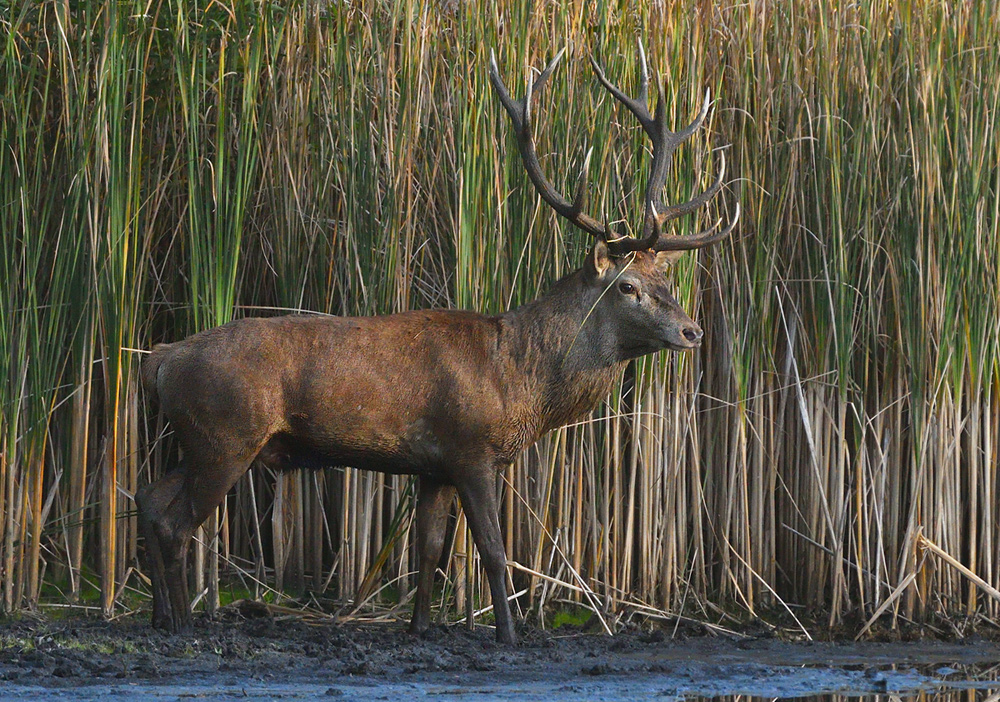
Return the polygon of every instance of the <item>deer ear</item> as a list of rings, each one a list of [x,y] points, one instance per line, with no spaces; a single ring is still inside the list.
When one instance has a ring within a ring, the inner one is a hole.
[[[685,251],[665,251],[655,253],[655,265],[658,270],[665,273],[676,263],[684,252]]]
[[[606,242],[603,237],[598,236],[587,258],[587,268],[589,273],[599,279],[604,277],[608,270],[614,265]]]

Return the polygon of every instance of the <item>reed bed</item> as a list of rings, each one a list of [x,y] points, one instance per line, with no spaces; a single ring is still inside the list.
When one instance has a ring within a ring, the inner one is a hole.
[[[0,574],[5,612],[70,601],[114,615],[143,605],[149,589],[139,561],[132,493],[177,458],[169,430],[143,400],[137,373],[143,349],[237,317],[293,311],[363,315],[442,305],[497,312],[525,302],[580,263],[589,241],[550,212],[530,189],[485,72],[491,48],[514,90],[564,45],[569,51],[538,109],[545,170],[569,190],[591,145],[592,209],[635,227],[647,161],[641,131],[596,83],[586,57],[592,53],[628,92],[637,87],[639,38],[665,84],[666,107],[676,125],[687,123],[708,87],[716,101],[705,131],[676,153],[666,197],[681,199],[707,184],[725,147],[732,179],[712,211],[678,229],[692,232],[740,201],[745,216],[731,241],[682,260],[675,273],[679,299],[706,328],[708,343],[694,355],[661,354],[631,365],[616,393],[588,421],[548,435],[501,475],[502,519],[518,606],[542,619],[564,604],[591,610],[608,631],[635,617],[692,618],[726,628],[753,619],[811,634],[844,624],[856,634],[908,620],[953,633],[998,622],[1000,570],[1000,231],[1000,20],[986,3],[909,2],[785,3],[419,3],[414,0],[330,2],[0,2],[3,149],[0,153]],[[199,608],[238,596],[335,600],[359,616],[378,603],[407,603],[413,584],[412,479],[341,469],[276,475],[258,467],[200,532],[193,566]],[[458,518],[440,599],[441,617],[488,616],[488,595],[463,521]]]

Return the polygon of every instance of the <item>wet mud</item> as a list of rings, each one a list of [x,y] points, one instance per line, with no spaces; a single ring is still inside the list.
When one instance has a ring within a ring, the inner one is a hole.
[[[671,636],[672,631],[627,631],[613,637],[581,632],[523,630],[517,647],[496,645],[491,628],[479,627],[471,632],[460,626],[438,627],[419,639],[406,634],[404,623],[346,624],[269,616],[243,617],[233,613],[216,620],[198,619],[191,635],[170,636],[152,630],[144,616],[110,623],[94,619],[0,621],[0,699],[106,699],[123,694],[142,700],[209,698],[308,699],[318,697],[370,700],[430,695],[446,699],[513,699],[554,701],[568,699],[659,699],[684,696],[750,695],[775,698],[825,694],[901,694],[945,688],[1000,689],[1000,644],[973,637],[959,642],[922,641],[905,643],[789,642],[770,637]]]

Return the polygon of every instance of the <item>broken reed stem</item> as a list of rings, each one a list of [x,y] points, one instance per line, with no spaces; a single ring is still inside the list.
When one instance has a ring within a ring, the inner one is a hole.
[[[995,600],[1000,603],[1000,590],[990,584],[921,533],[918,533],[916,540],[917,549],[925,549],[931,552],[966,578]]]
[[[885,611],[897,601],[900,597],[912,584],[917,576],[917,572],[915,571],[906,576],[881,604],[872,616],[866,623],[855,637],[855,641],[860,640],[864,635]]]

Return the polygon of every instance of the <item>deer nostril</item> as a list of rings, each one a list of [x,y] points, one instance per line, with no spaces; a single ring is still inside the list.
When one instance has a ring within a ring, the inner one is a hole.
[[[702,330],[698,328],[694,327],[690,327],[683,330],[683,335],[688,341],[693,342],[700,341],[704,334]]]

